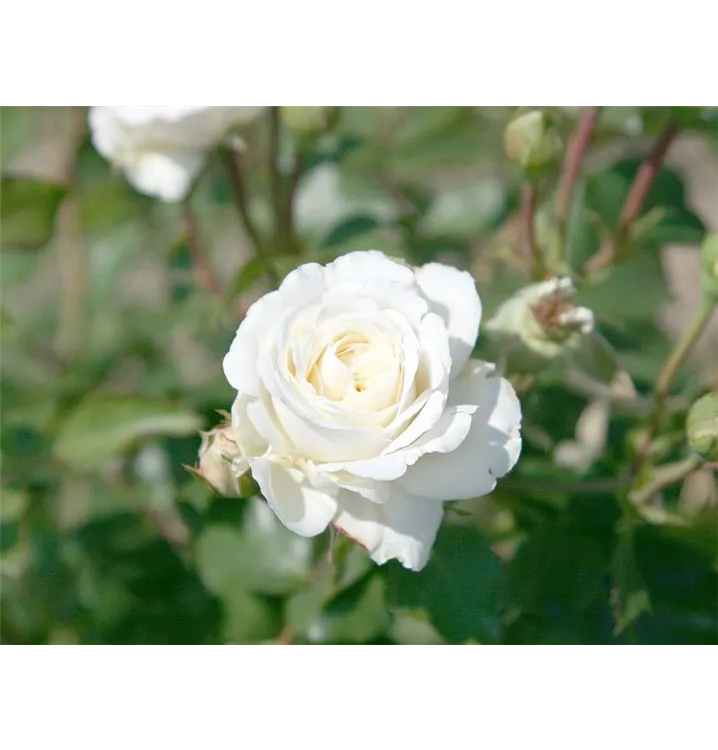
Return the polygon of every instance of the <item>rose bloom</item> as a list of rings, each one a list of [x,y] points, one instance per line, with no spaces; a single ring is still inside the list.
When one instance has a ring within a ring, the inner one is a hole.
[[[181,201],[188,193],[193,181],[202,169],[207,152],[217,145],[235,128],[251,121],[260,113],[262,107],[91,107],[89,114],[89,122],[93,146],[111,163],[123,170],[129,182],[140,192],[167,202]]]
[[[443,514],[443,502],[486,495],[515,464],[521,451],[521,408],[512,386],[487,362],[469,359],[479,330],[481,303],[470,274],[435,262],[415,269],[373,250],[348,254],[325,266],[309,262],[288,275],[278,290],[265,295],[249,309],[224,360],[224,374],[238,393],[231,412],[235,441],[270,507],[290,530],[310,538],[331,525],[363,546],[378,564],[397,558],[407,569],[420,570],[425,566]]]

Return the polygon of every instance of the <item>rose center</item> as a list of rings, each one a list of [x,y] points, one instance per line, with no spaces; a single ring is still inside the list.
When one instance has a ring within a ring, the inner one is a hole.
[[[334,401],[341,402],[354,408],[380,409],[391,403],[397,392],[397,386],[401,373],[401,367],[390,339],[382,335],[369,336],[351,332],[337,337],[323,348],[319,356],[310,368],[307,378],[317,393]]]

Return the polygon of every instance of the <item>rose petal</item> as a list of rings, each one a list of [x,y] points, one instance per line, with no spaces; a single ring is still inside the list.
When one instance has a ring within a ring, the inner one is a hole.
[[[337,509],[336,500],[327,493],[312,486],[302,472],[281,465],[266,459],[250,459],[250,465],[253,476],[269,505],[286,527],[295,533],[307,537],[315,536],[323,531],[332,519]]]
[[[451,378],[456,375],[469,358],[476,342],[481,318],[482,308],[473,277],[467,272],[443,264],[431,263],[416,270],[416,278],[424,294],[429,298],[432,310],[442,317],[449,333],[451,358]]]
[[[416,284],[412,268],[391,259],[380,251],[369,250],[352,252],[338,258],[326,266],[326,280],[329,287],[345,281],[354,282],[385,280],[396,282],[407,288]]]
[[[494,489],[497,479],[505,475],[517,462],[521,449],[521,410],[519,401],[509,382],[493,374],[493,366],[479,361],[471,361],[465,369],[453,382],[449,397],[451,401],[477,404],[468,435],[456,449],[447,453],[433,453],[422,456],[399,480],[404,489],[420,496],[442,501],[473,498],[487,494]]]
[[[338,497],[338,514],[334,522],[336,528],[364,547],[376,563],[382,564],[392,559],[398,559],[405,568],[418,571],[425,566],[443,516],[443,508],[440,504],[413,496],[396,485],[392,485],[389,498],[382,504],[373,503],[348,492],[341,492]]]
[[[182,200],[188,192],[194,179],[201,169],[203,162],[203,156],[199,153],[184,152],[176,153],[158,153],[148,152],[141,155],[137,160],[126,167],[126,175],[129,182],[141,193],[156,197],[165,202],[176,202]]]
[[[234,389],[253,396],[259,396],[258,361],[262,344],[268,332],[276,323],[281,309],[277,292],[271,292],[258,300],[251,306],[238,328],[229,350],[223,361],[223,370],[228,382]]]

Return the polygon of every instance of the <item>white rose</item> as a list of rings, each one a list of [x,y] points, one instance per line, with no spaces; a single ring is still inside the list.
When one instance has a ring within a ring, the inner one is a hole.
[[[93,145],[110,162],[124,171],[129,182],[140,192],[168,202],[180,201],[185,197],[204,163],[206,153],[220,142],[232,129],[253,120],[262,109],[261,107],[91,107],[89,121]]]
[[[494,374],[493,364],[469,359],[478,331],[482,306],[470,274],[436,263],[413,269],[376,251],[350,253],[327,265],[305,264],[289,274],[277,291],[265,295],[249,309],[224,360],[225,377],[238,392],[231,414],[236,439],[269,505],[289,529],[303,536],[316,536],[330,524],[365,547],[378,564],[397,558],[407,568],[419,570],[425,566],[443,514],[443,501],[476,497],[492,492],[497,480],[515,465],[521,449],[521,406],[510,384]]]

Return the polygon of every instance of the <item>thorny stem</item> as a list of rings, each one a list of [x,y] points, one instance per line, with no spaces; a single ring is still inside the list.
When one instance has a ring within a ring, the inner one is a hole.
[[[556,215],[561,225],[565,224],[571,203],[575,184],[581,169],[585,155],[595,132],[600,107],[589,107],[584,110],[575,131],[570,140],[567,150],[556,198]]]
[[[616,238],[606,243],[591,257],[585,262],[583,270],[585,274],[590,274],[610,264],[615,258],[617,244],[623,241],[627,232],[640,213],[653,183],[662,166],[667,151],[678,131],[678,126],[670,122],[663,130],[654,144],[649,154],[640,167],[632,183],[620,213],[618,233]]]
[[[619,229],[625,231],[637,218],[642,208],[648,193],[661,167],[667,151],[678,131],[677,124],[669,123],[662,131],[648,156],[638,170],[625,201],[620,216]]]

